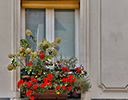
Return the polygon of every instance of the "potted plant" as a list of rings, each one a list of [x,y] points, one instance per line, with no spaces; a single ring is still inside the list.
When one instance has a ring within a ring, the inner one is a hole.
[[[45,39],[41,40],[43,41],[38,44],[38,51],[34,51],[31,46],[26,39],[21,39],[20,41],[21,45],[18,50],[18,53],[14,54],[9,54],[8,56],[9,58],[13,58],[12,62],[8,66],[7,68],[9,71],[14,70],[18,67],[20,66],[22,70],[22,76],[20,80],[18,81],[17,86],[20,90],[21,92],[26,94],[26,95],[29,99],[33,100],[40,97],[43,98],[45,94],[46,97],[52,97],[50,98],[51,100],[53,96],[55,98],[62,99],[66,99],[67,97],[67,93],[69,93],[73,91],[78,91],[82,92],[88,91],[89,87],[90,89],[90,84],[89,80],[84,81],[83,79],[86,79],[87,75],[87,73],[84,69],[82,65],[79,67],[75,67],[76,63],[77,63],[77,59],[76,57],[72,57],[69,59],[64,59],[61,55],[59,59],[56,58],[57,52],[58,51],[54,48],[61,42],[61,38],[59,37],[58,37],[51,43]],[[30,30],[26,30],[26,33],[35,43],[36,41],[35,37],[32,36],[32,32]],[[46,96],[47,92],[51,94],[50,96]],[[23,63],[23,59],[25,59],[26,63]],[[83,86],[86,84],[86,86],[84,87]],[[43,95],[42,97],[39,95]]]

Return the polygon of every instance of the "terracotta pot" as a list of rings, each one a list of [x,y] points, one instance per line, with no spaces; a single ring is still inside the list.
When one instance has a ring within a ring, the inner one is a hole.
[[[32,95],[37,99],[67,99],[67,93],[57,94],[56,94],[55,90],[45,90],[45,92],[41,93],[38,92],[38,91]]]

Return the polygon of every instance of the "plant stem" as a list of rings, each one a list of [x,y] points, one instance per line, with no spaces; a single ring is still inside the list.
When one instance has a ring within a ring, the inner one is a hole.
[[[25,69],[25,66],[21,60],[15,55],[15,56],[20,62],[24,67]]]

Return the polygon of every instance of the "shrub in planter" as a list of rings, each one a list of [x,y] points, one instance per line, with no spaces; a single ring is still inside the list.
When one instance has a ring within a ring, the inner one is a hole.
[[[75,67],[76,62],[77,64],[77,59],[76,57],[72,57],[69,59],[64,59],[61,55],[59,59],[56,58],[57,52],[58,51],[54,48],[61,42],[61,38],[59,37],[58,37],[51,43],[45,39],[41,40],[43,41],[38,44],[38,51],[34,51],[31,46],[26,39],[22,39],[20,40],[21,44],[16,54],[9,54],[8,56],[9,58],[13,58],[12,62],[8,66],[7,68],[9,71],[17,69],[15,68],[19,66],[20,66],[23,71],[23,73],[27,74],[28,78],[27,80],[24,80],[24,77],[23,77],[18,81],[17,86],[20,90],[21,92],[25,93],[28,98],[32,100],[36,97],[35,94],[38,90],[38,93],[42,93],[47,91],[48,90],[52,90],[56,91],[53,93],[57,94],[68,93],[76,89],[82,92],[88,91],[89,87],[90,89],[90,84],[89,80],[84,81],[84,80],[82,79],[87,76],[87,73],[84,69],[82,65],[79,67]],[[26,33],[35,43],[36,41],[35,37],[32,36],[32,32],[30,30],[26,30]],[[30,61],[25,63],[27,63],[28,64],[23,63],[23,59],[27,59],[26,58]],[[72,68],[76,69],[72,71],[71,68]],[[83,81],[84,83],[84,85],[83,86]],[[85,85],[86,83],[86,86],[84,86]]]

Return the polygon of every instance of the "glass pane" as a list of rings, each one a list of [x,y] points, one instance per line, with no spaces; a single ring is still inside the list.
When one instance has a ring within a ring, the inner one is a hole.
[[[55,10],[55,38],[57,37],[61,37],[62,41],[57,48],[59,50],[58,53],[58,57],[61,53],[62,54],[67,57],[75,56],[75,10]]]
[[[36,45],[31,39],[30,40],[26,34],[26,39],[27,39],[29,43],[31,43],[34,50],[38,49],[37,48],[37,45],[38,43],[42,41],[43,38],[45,38],[45,10],[43,9],[26,9],[25,11],[25,15],[26,29],[28,29],[32,31],[34,37],[37,37],[37,43]]]

